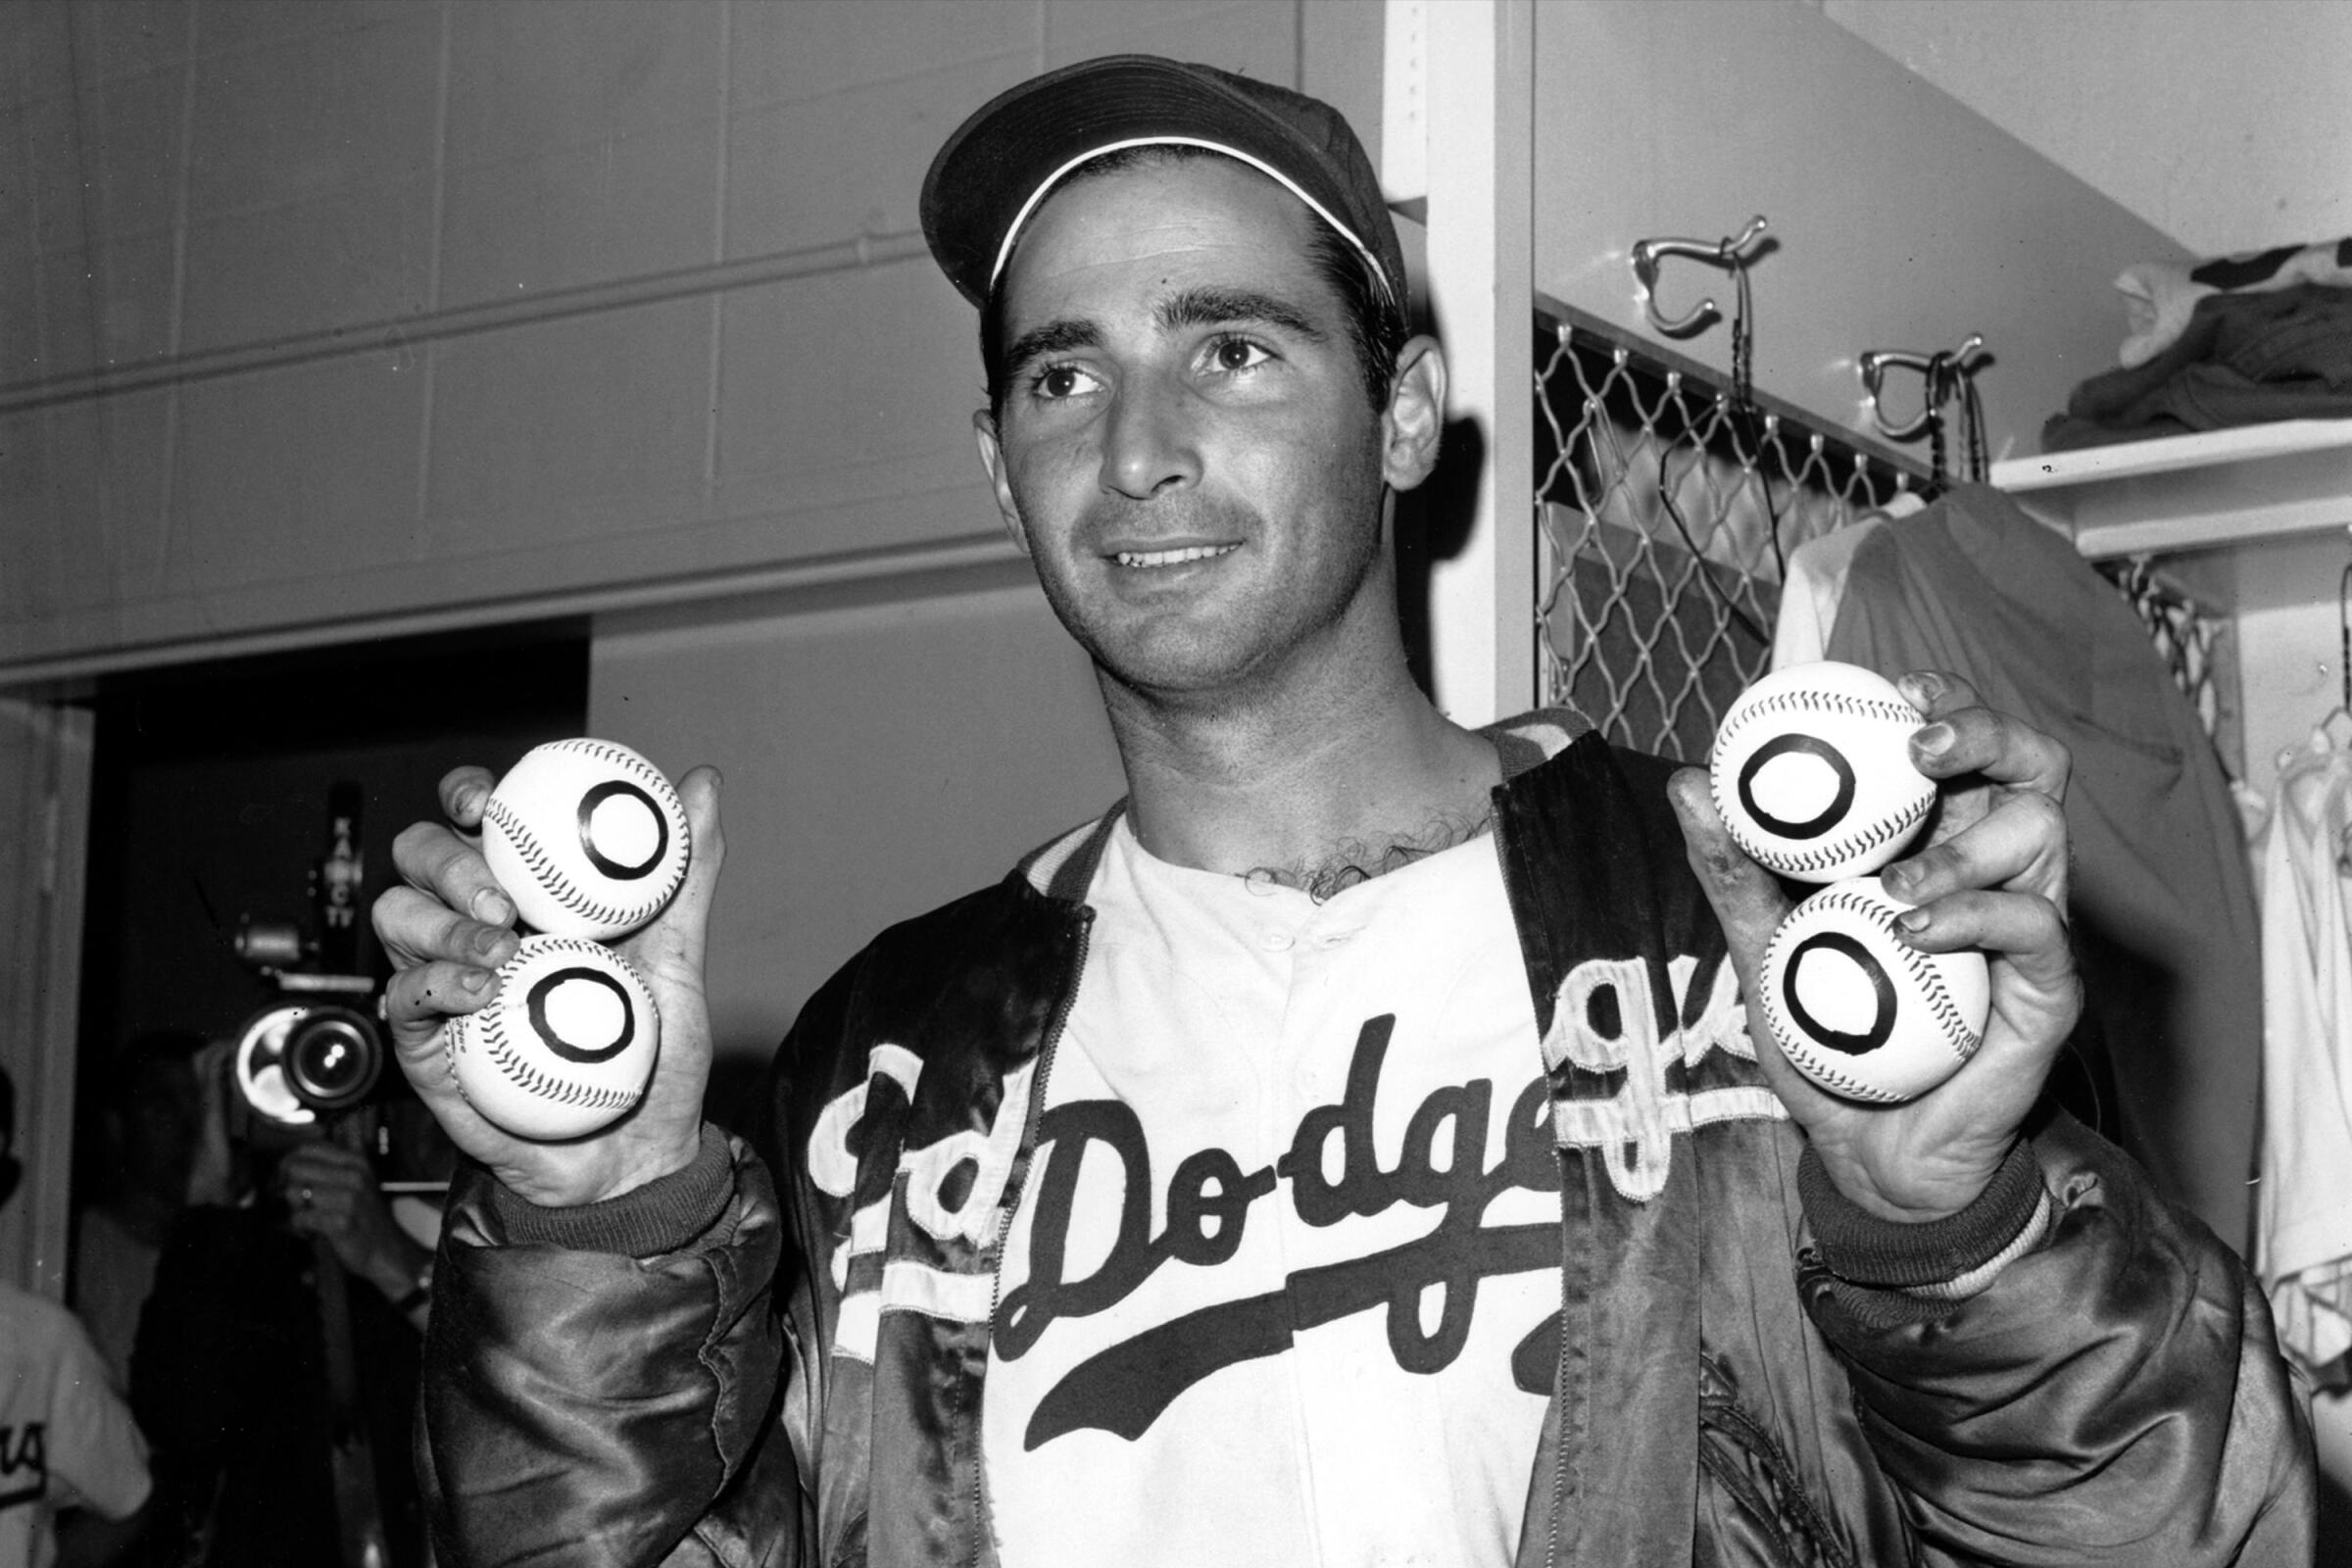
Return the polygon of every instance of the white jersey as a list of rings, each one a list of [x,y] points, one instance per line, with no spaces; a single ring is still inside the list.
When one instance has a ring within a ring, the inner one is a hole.
[[[1078,993],[1048,1071],[1038,1147],[1008,1238],[982,1421],[989,1499],[1007,1568],[1122,1564],[1506,1564],[1512,1557],[1557,1354],[1559,1186],[1532,1002],[1494,842],[1485,836],[1315,903],[1298,891],[1155,861],[1120,820],[1088,896],[1096,913]]]
[[[127,1408],[111,1387],[107,1368],[78,1320],[58,1303],[0,1282],[0,1568],[46,1568],[55,1555],[50,1521],[61,1509],[85,1507],[109,1519],[124,1518],[145,1503],[150,1488],[145,1446]]]

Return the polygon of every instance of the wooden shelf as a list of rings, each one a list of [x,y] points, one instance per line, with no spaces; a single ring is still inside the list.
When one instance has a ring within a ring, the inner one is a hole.
[[[2278,608],[2331,596],[2352,547],[2352,419],[2285,421],[2011,460],[1993,465],[1990,479],[2034,517],[2068,534],[2086,559],[2144,554],[2175,556],[2171,574],[2218,608],[2238,611]]]

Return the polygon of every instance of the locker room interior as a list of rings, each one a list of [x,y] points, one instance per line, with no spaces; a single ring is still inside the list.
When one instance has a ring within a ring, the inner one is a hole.
[[[74,1210],[108,1184],[102,1079],[133,1036],[172,1026],[225,1041],[283,993],[236,940],[250,924],[313,921],[335,786],[357,784],[363,897],[382,887],[396,829],[432,811],[435,777],[570,733],[618,738],[673,773],[710,761],[727,775],[728,864],[712,924],[718,1106],[755,1101],[767,1054],[810,991],[872,931],[982,883],[1123,788],[1091,675],[1004,536],[968,432],[981,385],[969,311],[928,262],[914,201],[931,150],[962,114],[1037,70],[1102,53],[1162,52],[1288,82],[1346,109],[1381,167],[1434,322],[1455,355],[1455,466],[1406,537],[1416,657],[1443,708],[1469,723],[1592,690],[1569,628],[1536,607],[1563,544],[1536,464],[1544,405],[1525,395],[1563,320],[1706,387],[1751,386],[1765,407],[1885,464],[1914,493],[1981,475],[2105,565],[2135,559],[2194,626],[2192,701],[2250,833],[2266,820],[2288,754],[2352,746],[2345,586],[2352,546],[2352,414],[2135,466],[2117,437],[2036,475],[2047,425],[2136,331],[2121,276],[2180,277],[2212,259],[2330,247],[2352,233],[2352,8],[2325,0],[11,0],[0,26],[0,1063],[15,1081],[23,1184],[0,1215],[0,1279],[62,1298],[74,1274]],[[2252,1253],[2260,1130],[2246,1071],[2242,1156],[2193,1174],[2218,1229]],[[1641,242],[1665,235],[1726,246],[1760,218],[1770,241],[1735,266],[1684,249],[1638,270]],[[2324,1462],[2352,1486],[2352,1405],[2321,1400]],[[2260,1016],[2187,1049],[2248,1062],[2264,1052]],[[350,964],[378,979],[388,966],[363,924]],[[1740,566],[1778,606],[1785,565]],[[1703,297],[1721,303],[1710,325],[1666,329]],[[1891,367],[1875,400],[1860,371],[1874,350]],[[1753,360],[1735,365],[1735,282]]]

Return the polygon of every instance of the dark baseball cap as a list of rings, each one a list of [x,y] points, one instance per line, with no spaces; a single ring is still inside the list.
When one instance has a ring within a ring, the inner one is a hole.
[[[1282,184],[1366,258],[1399,310],[1407,297],[1401,248],[1369,159],[1346,120],[1329,105],[1290,89],[1202,65],[1139,54],[1092,59],[1036,76],[999,95],[962,122],[937,154],[923,183],[920,206],[923,230],[935,258],[958,291],[981,306],[1027,220],[1066,175],[1095,157],[1134,145],[1190,145],[1220,152],[1254,168]]]

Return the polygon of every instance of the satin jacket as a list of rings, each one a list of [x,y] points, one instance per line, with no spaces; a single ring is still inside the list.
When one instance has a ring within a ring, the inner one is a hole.
[[[1928,1227],[1875,1222],[1831,1188],[1755,1066],[1721,933],[1692,875],[1663,790],[1668,764],[1617,750],[1558,712],[1494,731],[1511,776],[1496,794],[1496,837],[1540,1028],[1561,1184],[1560,1314],[1547,1358],[1553,1392],[1526,1500],[1519,1564],[2308,1564],[2315,1505],[2307,1427],[2253,1281],[2196,1222],[2158,1203],[2126,1158],[2061,1116],[2037,1124],[1972,1208]],[[1000,1244],[1032,1164],[1043,1083],[1083,965],[1090,914],[1081,901],[1108,818],[1048,845],[1002,883],[885,933],[813,997],[779,1053],[765,1155],[711,1131],[693,1168],[594,1209],[538,1211],[476,1172],[453,1194],[432,1309],[417,1451],[444,1564],[994,1564],[979,1441]]]

